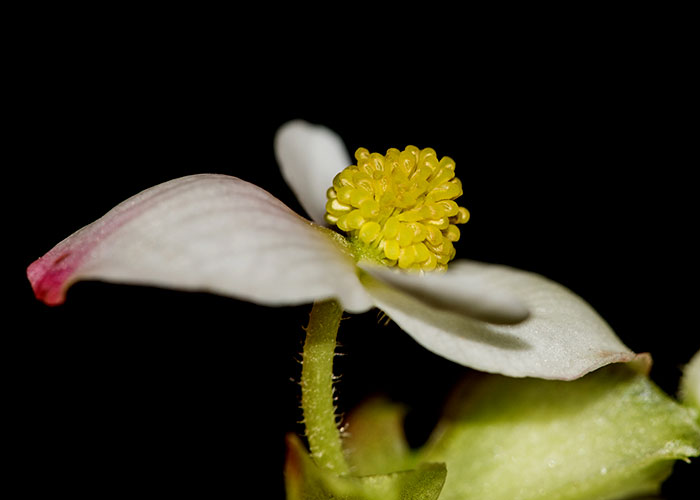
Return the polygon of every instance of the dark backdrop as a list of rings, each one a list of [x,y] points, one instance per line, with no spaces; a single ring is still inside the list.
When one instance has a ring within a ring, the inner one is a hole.
[[[652,39],[554,40],[536,36],[473,44],[474,37],[464,35],[464,49],[379,53],[372,49],[326,52],[328,31],[297,38],[292,29],[265,49],[266,29],[245,36],[236,28],[158,24],[124,24],[32,31],[25,43],[31,57],[18,57],[11,123],[8,193],[10,202],[5,246],[16,252],[8,266],[12,285],[7,310],[15,320],[5,331],[12,347],[6,350],[12,413],[19,420],[15,434],[22,444],[15,461],[22,471],[35,471],[24,484],[28,492],[43,487],[100,497],[106,492],[205,491],[254,483],[260,498],[281,498],[285,432],[300,432],[298,402],[299,352],[310,307],[267,308],[210,295],[84,282],[71,289],[66,304],[52,309],[36,301],[24,276],[25,267],[63,238],[138,191],[182,175],[205,172],[231,174],[256,183],[299,211],[299,205],[280,178],[271,145],[275,130],[288,119],[301,118],[329,126],[343,136],[351,152],[360,145],[378,151],[414,144],[454,158],[464,186],[463,203],[472,213],[457,249],[460,257],[506,264],[540,273],[566,285],[589,301],[632,349],[654,354],[653,379],[673,395],[681,367],[700,346],[696,329],[696,204],[691,169],[698,161],[684,156],[692,138],[683,120],[688,113],[689,82],[683,62]],[[448,389],[466,371],[425,351],[393,325],[380,327],[376,310],[342,324],[339,405],[344,412],[372,393],[382,393],[409,404],[408,432],[413,444],[424,438]],[[679,473],[666,487],[669,498],[690,478],[689,465],[679,464]]]

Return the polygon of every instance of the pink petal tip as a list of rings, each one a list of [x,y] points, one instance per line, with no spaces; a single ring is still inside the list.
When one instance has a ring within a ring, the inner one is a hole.
[[[51,251],[44,256],[32,263],[27,269],[27,276],[30,282],[36,298],[48,305],[54,306],[62,304],[65,300],[66,291],[70,283],[69,278],[74,274],[78,260],[69,252],[62,253],[56,257],[56,251]]]

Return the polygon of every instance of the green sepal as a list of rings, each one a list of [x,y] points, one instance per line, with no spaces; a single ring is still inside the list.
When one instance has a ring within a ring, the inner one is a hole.
[[[488,499],[493,500],[608,500],[657,493],[662,482],[671,472],[673,461],[700,455],[700,429],[696,422],[697,412],[679,404],[667,396],[645,376],[624,365],[612,365],[575,381],[567,382],[509,378],[500,376],[478,375],[458,390],[433,436],[421,453],[422,460],[445,462],[450,470],[440,500]]]
[[[346,421],[347,434],[344,440],[344,448],[348,451],[347,456],[348,461],[357,475],[383,474],[403,470],[409,470],[414,468],[418,465],[416,453],[408,445],[404,430],[404,422],[407,410],[405,406],[379,397],[374,397],[365,401],[350,413]]]
[[[287,440],[287,459],[285,469],[285,481],[288,500],[437,500],[445,480],[446,469],[444,464],[426,463],[411,470],[364,476],[339,476],[329,471],[316,466],[299,439],[294,435],[288,435]]]

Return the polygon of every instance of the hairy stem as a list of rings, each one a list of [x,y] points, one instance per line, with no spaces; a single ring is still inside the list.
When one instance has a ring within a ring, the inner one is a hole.
[[[312,457],[319,466],[341,475],[350,472],[344,456],[340,434],[336,420],[333,391],[333,362],[337,333],[342,313],[342,309],[336,301],[326,301],[314,303],[310,316],[309,324],[306,330],[306,338],[303,350],[303,364],[301,381],[302,395],[302,407],[307,437]]]

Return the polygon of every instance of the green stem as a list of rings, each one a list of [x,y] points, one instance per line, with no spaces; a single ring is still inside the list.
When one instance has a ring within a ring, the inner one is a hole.
[[[316,302],[312,308],[303,351],[303,362],[301,382],[302,394],[302,407],[307,437],[312,457],[319,466],[341,475],[349,473],[349,468],[344,456],[340,434],[336,420],[333,391],[333,362],[337,333],[343,310],[336,301]]]

